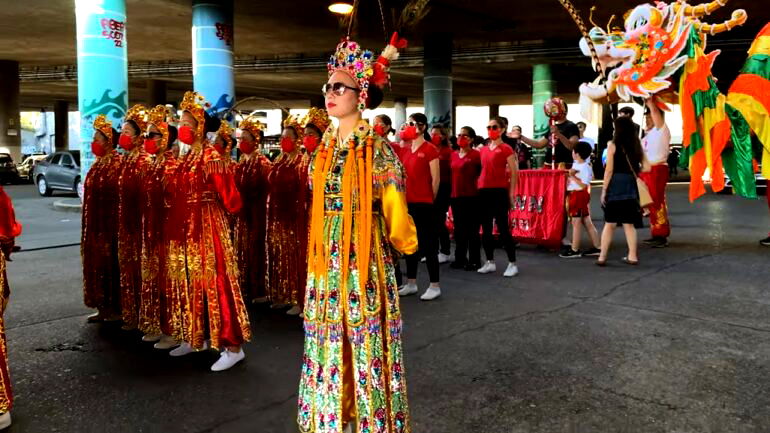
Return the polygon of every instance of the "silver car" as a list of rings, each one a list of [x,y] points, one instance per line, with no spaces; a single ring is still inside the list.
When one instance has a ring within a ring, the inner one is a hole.
[[[60,190],[77,193],[81,182],[80,169],[80,152],[75,150],[58,152],[50,155],[36,164],[33,171],[33,177],[39,194],[43,196],[51,196],[54,190]]]

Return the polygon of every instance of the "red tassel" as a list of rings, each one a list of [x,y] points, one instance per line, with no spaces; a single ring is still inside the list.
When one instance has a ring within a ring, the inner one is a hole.
[[[389,46],[390,44],[400,50],[406,48],[408,44],[408,40],[399,37],[397,32],[394,32],[390,40]]]

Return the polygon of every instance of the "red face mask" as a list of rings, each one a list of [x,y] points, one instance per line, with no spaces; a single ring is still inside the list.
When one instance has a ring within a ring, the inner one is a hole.
[[[239,148],[242,153],[246,154],[250,154],[254,151],[255,147],[255,143],[253,141],[249,141],[242,139],[239,142]]]
[[[499,129],[492,129],[488,130],[489,139],[495,140],[499,139],[501,137],[502,131]]]
[[[374,130],[376,134],[382,137],[385,137],[387,133],[387,126],[384,124],[380,123],[374,125]]]
[[[121,134],[119,138],[119,143],[120,147],[127,151],[130,151],[135,147],[133,138],[127,135]]]
[[[431,137],[431,143],[435,145],[435,146],[439,146],[441,145],[443,141],[443,137],[439,134],[432,134]]]
[[[280,144],[281,148],[284,153],[290,153],[294,150],[296,146],[294,140],[293,140],[289,137],[283,137],[280,142]]]
[[[318,144],[318,138],[314,135],[306,135],[303,140],[303,144],[308,153],[313,153],[316,148],[317,148]]]
[[[458,146],[462,148],[466,148],[470,146],[470,140],[468,137],[462,136],[457,138],[457,142]]]
[[[417,128],[417,127],[413,125],[409,125],[404,128],[401,132],[400,137],[404,140],[410,141],[416,139],[418,135]]]
[[[107,152],[105,146],[100,142],[96,140],[93,140],[91,144],[91,148],[92,152],[95,156],[100,157],[104,156]]]
[[[190,126],[184,125],[179,128],[178,133],[178,137],[181,142],[190,145],[194,142],[195,138],[195,134]]]
[[[224,155],[226,152],[226,150],[223,143],[218,142],[214,142],[214,147],[220,155]]]
[[[158,142],[156,139],[149,139],[149,138],[144,140],[144,147],[147,152],[153,155],[159,153]]]

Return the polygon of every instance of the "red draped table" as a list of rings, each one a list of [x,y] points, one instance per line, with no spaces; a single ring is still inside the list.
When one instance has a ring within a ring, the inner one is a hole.
[[[567,171],[561,170],[520,170],[515,198],[509,216],[511,232],[515,239],[523,243],[529,243],[547,246],[558,246],[565,233],[565,214]]]

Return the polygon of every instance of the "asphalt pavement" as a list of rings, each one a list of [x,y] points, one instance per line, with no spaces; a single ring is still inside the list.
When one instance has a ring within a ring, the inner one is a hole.
[[[519,251],[520,276],[512,279],[441,268],[442,298],[426,304],[414,296],[402,299],[407,380],[413,433],[692,432],[770,432],[770,249],[757,244],[770,228],[766,202],[711,195],[689,204],[685,186],[669,187],[673,234],[670,247],[659,251],[642,247],[638,268],[619,263],[624,254],[622,234],[618,231],[607,269],[596,268],[590,259],[559,259],[554,253],[524,246]],[[53,210],[51,198],[38,198],[32,186],[7,186],[25,231],[19,242],[23,249],[8,266],[12,294],[5,318],[11,373],[16,397],[11,432],[240,432],[295,433],[296,391],[302,352],[301,320],[267,308],[250,309],[255,339],[245,347],[246,361],[226,372],[212,374],[208,369],[218,355],[207,351],[176,360],[140,341],[140,334],[121,331],[117,326],[85,324],[89,310],[83,306],[79,245],[65,246],[79,242],[80,214]],[[420,288],[427,287],[426,269],[420,268]],[[504,269],[504,253],[497,251],[498,270]],[[594,205],[595,221],[601,230],[600,210]]]

